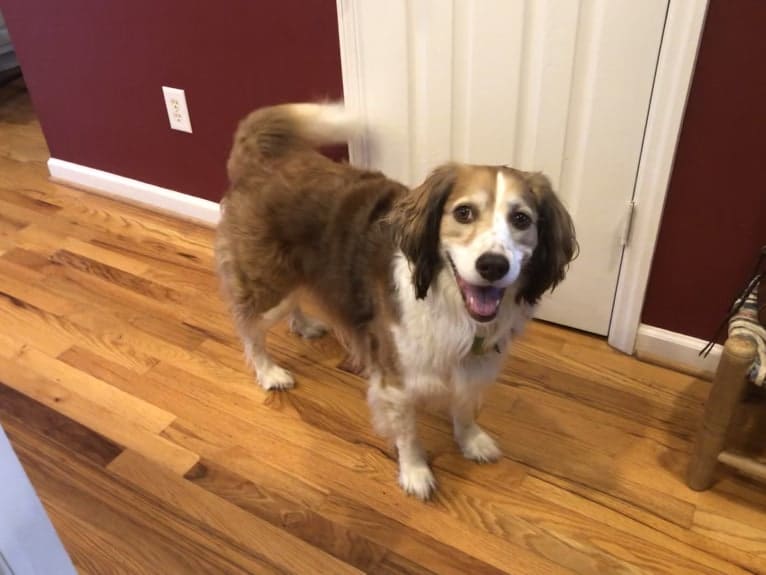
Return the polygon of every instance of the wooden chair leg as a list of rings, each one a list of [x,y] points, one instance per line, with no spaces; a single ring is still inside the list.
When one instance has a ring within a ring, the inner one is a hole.
[[[696,442],[688,470],[688,486],[695,490],[706,490],[711,486],[719,454],[723,451],[726,438],[733,416],[748,384],[747,374],[755,358],[756,347],[752,339],[741,337],[732,337],[726,341],[720,362],[706,403],[703,421]]]

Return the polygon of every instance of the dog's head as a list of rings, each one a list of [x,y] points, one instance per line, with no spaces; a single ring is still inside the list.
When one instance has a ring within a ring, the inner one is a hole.
[[[400,214],[400,247],[413,266],[413,280],[417,298],[424,298],[437,273],[446,265],[450,269],[461,292],[467,311],[476,321],[487,322],[495,318],[507,288],[515,286],[516,299],[535,304],[544,292],[555,287],[565,276],[567,265],[574,257],[577,247],[572,219],[552,189],[549,181],[543,174],[523,172],[505,167],[471,166],[449,164],[434,171],[406,200]]]

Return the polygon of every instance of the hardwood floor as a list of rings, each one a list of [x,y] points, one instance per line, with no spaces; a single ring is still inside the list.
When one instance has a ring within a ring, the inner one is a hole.
[[[497,436],[506,456],[498,464],[481,466],[463,460],[452,442],[448,421],[438,413],[425,416],[421,430],[439,481],[438,497],[426,504],[407,497],[398,489],[392,449],[372,433],[368,420],[364,382],[342,368],[343,352],[332,338],[304,342],[279,327],[270,339],[275,355],[297,375],[298,387],[289,393],[267,394],[254,384],[219,296],[212,268],[211,230],[50,182],[44,163],[49,154],[23,86],[17,82],[0,90],[0,420],[76,565],[83,574],[268,573],[500,573],[709,574],[766,573],[766,492],[762,486],[724,471],[714,490],[698,494],[684,487],[683,473],[709,384],[704,381],[640,362],[611,350],[602,339],[536,322],[514,349],[499,383],[490,392],[480,421]]]

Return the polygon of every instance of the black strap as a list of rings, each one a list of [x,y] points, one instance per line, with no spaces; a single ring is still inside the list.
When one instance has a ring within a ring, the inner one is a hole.
[[[698,356],[707,357],[712,350],[733,317],[737,314],[748,297],[759,283],[764,276],[764,272],[760,270],[766,259],[766,244],[761,248],[752,274],[745,289],[734,301],[729,307],[730,310],[719,326],[713,336],[703,349],[699,352]]]

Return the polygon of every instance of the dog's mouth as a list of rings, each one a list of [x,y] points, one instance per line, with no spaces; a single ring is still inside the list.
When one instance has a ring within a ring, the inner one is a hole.
[[[506,289],[492,286],[480,286],[472,284],[464,280],[460,275],[451,259],[452,258],[448,258],[467,311],[472,318],[479,322],[487,322],[491,321],[496,317]]]

